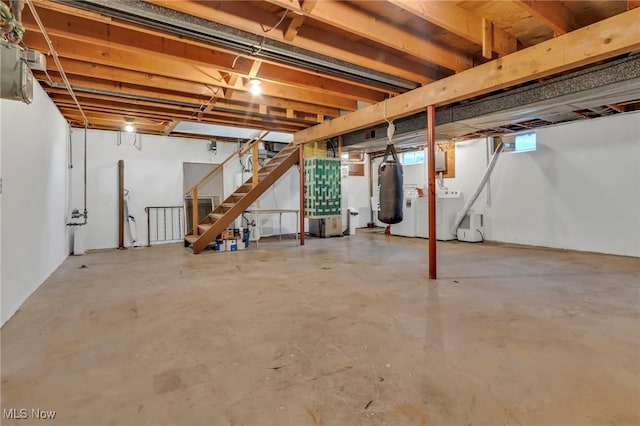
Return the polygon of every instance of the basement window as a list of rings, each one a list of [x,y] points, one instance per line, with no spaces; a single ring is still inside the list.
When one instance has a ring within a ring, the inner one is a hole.
[[[412,151],[406,152],[402,154],[402,161],[403,165],[419,164],[425,162],[425,150],[420,150],[418,151]]]
[[[537,147],[536,132],[528,132],[526,133],[522,133],[509,137],[505,137],[503,142],[505,146],[504,152],[522,152],[535,151]]]

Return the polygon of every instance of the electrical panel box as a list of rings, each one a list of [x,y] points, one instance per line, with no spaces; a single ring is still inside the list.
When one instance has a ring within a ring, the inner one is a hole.
[[[33,98],[33,75],[27,63],[23,57],[23,49],[16,45],[3,42],[0,41],[0,98],[5,99],[21,101],[28,104],[32,102]]]
[[[23,58],[26,63],[31,70],[46,71],[46,56],[42,53],[38,51],[31,49],[23,49]]]
[[[446,170],[446,153],[443,151],[438,151],[436,152],[435,153],[435,172],[445,172]]]

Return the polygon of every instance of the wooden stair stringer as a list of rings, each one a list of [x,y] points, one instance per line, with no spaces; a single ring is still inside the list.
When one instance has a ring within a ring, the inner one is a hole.
[[[193,250],[195,255],[204,250],[207,246],[210,243],[254,202],[295,164],[298,162],[298,150],[293,150],[285,156],[279,164],[253,188],[248,192],[239,200],[233,203],[235,205],[225,212],[222,217],[215,221],[212,226],[200,235],[193,243]],[[224,203],[232,203],[228,200],[234,196],[233,195],[225,199]],[[247,182],[251,182],[250,178]]]

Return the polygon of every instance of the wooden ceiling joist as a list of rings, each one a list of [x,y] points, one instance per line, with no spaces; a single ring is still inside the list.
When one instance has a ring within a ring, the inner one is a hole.
[[[178,120],[173,120],[168,123],[165,126],[162,131],[162,134],[165,136],[171,134],[180,121]]]
[[[458,6],[453,2],[440,2],[424,0],[388,0],[393,4],[452,33],[482,46],[484,46],[485,33],[483,21],[486,20]],[[503,55],[517,51],[517,40],[505,31],[492,25],[492,30],[491,36],[493,40],[491,49],[497,53]]]
[[[293,41],[297,34],[299,29],[302,25],[306,16],[299,14],[295,14],[289,21],[283,35],[284,40],[289,41],[289,42]]]
[[[633,12],[638,0],[615,2],[595,0],[586,6],[568,2],[518,0],[435,2],[424,0],[392,0],[349,2],[334,0],[209,1],[197,0],[149,0],[145,2],[116,4],[32,0],[78,98],[89,115],[92,128],[119,130],[128,115],[147,122],[140,132],[175,135],[172,125],[180,120],[296,132],[298,141],[307,141],[330,133],[339,134],[383,120],[385,98],[388,118],[407,116],[430,104],[442,105],[516,86],[525,82],[630,51],[621,45],[637,30],[638,15],[635,21],[617,14]],[[82,121],[52,59],[47,64],[48,73],[33,71],[47,93],[71,123]],[[23,45],[46,53],[50,49],[41,36],[29,9],[24,9],[23,22],[27,30]],[[251,95],[249,80],[260,78],[262,95]],[[608,26],[606,17],[616,17],[619,32]],[[210,38],[222,30],[223,44]],[[407,93],[417,83],[427,86]],[[520,53],[516,50],[522,46],[534,46]],[[625,108],[618,103],[606,111]],[[580,30],[581,24],[598,23]],[[547,43],[556,34],[558,43]],[[165,26],[158,25],[166,14]],[[182,19],[175,11],[189,15]],[[227,32],[216,24],[232,28]]]
[[[412,33],[401,29],[383,20],[365,14],[345,2],[330,0],[324,0],[316,4],[312,11],[306,13],[298,3],[285,0],[268,0],[269,2],[278,6],[313,18],[327,24],[355,34],[364,38],[395,49],[402,53],[407,54],[428,61],[457,72],[471,68],[473,64],[471,58],[465,55],[443,47]]]
[[[578,28],[576,21],[570,10],[565,7],[561,2],[555,1],[515,0],[517,5],[519,6],[553,30],[556,36],[564,34]]]
[[[423,64],[406,58],[399,54],[381,53],[379,49],[331,35],[310,26],[306,25],[299,29],[296,39],[288,43],[294,46],[335,58],[340,60],[416,82],[425,84],[435,80],[436,76],[430,75],[433,71],[427,68]],[[235,2],[231,1],[215,2],[200,2],[192,0],[179,1],[163,0],[147,0],[147,2],[188,14],[201,17],[217,23],[233,27],[254,34],[260,34],[267,38],[282,41],[282,31],[264,32],[264,28],[272,28],[280,20],[278,16],[267,13],[262,9],[254,7],[249,2]]]
[[[273,124],[288,126],[293,129],[300,130],[315,124],[315,117],[310,117],[305,121],[297,117],[290,119],[277,111],[269,111],[267,118],[259,115],[267,115],[266,107],[248,113],[243,111],[235,111],[227,109],[212,109],[208,111],[200,111],[179,106],[153,107],[146,105],[133,105],[121,102],[82,96],[77,96],[84,110],[89,111],[111,113],[116,115],[136,117],[143,117],[161,120],[165,117],[170,116],[180,120],[189,121],[211,122],[217,117],[224,117],[229,120],[234,119],[241,123],[248,118],[254,120],[264,119]],[[62,93],[50,93],[51,98],[61,107],[75,108],[75,103],[69,95]]]
[[[250,77],[257,76],[260,70],[260,78],[273,84],[288,85],[307,90],[320,91],[320,86],[325,93],[353,99],[376,99],[384,96],[385,92],[357,86],[315,74],[302,72],[270,63],[261,70],[262,61],[246,59],[233,54],[187,43],[181,40],[170,40],[148,34],[137,34],[132,30],[101,23],[94,23],[78,18],[61,16],[56,12],[44,11],[42,19],[47,19],[48,33],[56,39],[66,39],[79,44],[77,50],[84,50],[84,46],[103,46],[106,50],[100,53],[104,60],[109,58],[115,61],[120,57],[129,61],[131,54],[139,55],[151,55],[157,58],[156,74],[175,76],[188,80],[194,75],[194,67],[199,70],[200,77],[208,77],[207,83],[212,84],[220,83],[224,74],[234,73]],[[192,71],[186,74],[177,74],[174,72],[185,72],[184,68],[180,70],[165,66],[166,62],[177,59],[186,64],[192,64]],[[24,26],[31,32],[37,32],[37,26],[27,17]],[[280,76],[284,73],[298,75],[296,80],[293,84]],[[150,72],[149,66],[140,71]],[[148,58],[142,56],[140,62]],[[69,28],[73,28],[74,32],[69,32]]]
[[[301,144],[325,139],[368,127],[380,123],[420,112],[430,105],[440,106],[483,95],[519,84],[607,59],[640,49],[640,31],[636,25],[640,20],[640,9],[633,9],[623,13],[492,61],[461,73],[451,76],[380,103],[370,106],[296,133],[293,138],[297,144]]]
[[[119,68],[126,68],[140,72],[168,77],[179,76],[181,79],[215,87],[227,87],[220,70],[204,61],[197,61],[161,52],[156,52],[146,49],[135,49],[111,42],[102,41],[98,39],[81,41],[74,39],[72,34],[64,34],[51,31],[50,35],[54,41],[54,45],[59,55],[69,58]],[[323,105],[351,111],[356,110],[355,100],[334,94],[327,89],[324,93],[315,86],[300,87],[278,84],[263,80],[262,89],[264,95],[269,96],[295,100],[311,104]],[[36,49],[46,50],[46,44],[38,35],[31,32],[25,34],[24,40]],[[189,58],[196,56],[188,52],[183,53]]]
[[[112,35],[114,27],[130,30],[130,35],[127,40],[139,41],[138,39],[145,40],[148,35],[154,37],[162,43],[166,43],[166,39],[185,44],[196,46],[208,50],[213,49],[210,44],[187,38],[181,35],[174,35],[113,18],[106,17],[97,13],[80,10],[62,3],[58,3],[48,0],[31,0],[42,10],[39,14],[46,19],[47,27],[51,23],[58,24],[65,21],[65,14],[74,17],[81,17],[89,21],[82,24],[69,22],[62,28],[73,28],[74,33],[93,34],[97,32],[102,35],[107,34]],[[332,80],[340,81],[368,89],[378,90],[378,86],[337,76],[330,76]],[[298,67],[277,62],[264,57],[259,57],[260,62],[269,63],[278,67],[301,71]],[[216,45],[214,50],[229,55],[233,58],[237,58],[237,52]],[[149,43],[142,43],[132,44],[132,46],[143,47]],[[107,24],[106,31],[95,23]],[[246,68],[237,70],[239,72],[249,72]],[[26,14],[26,20],[30,20],[30,14]],[[58,13],[47,16],[52,11]]]

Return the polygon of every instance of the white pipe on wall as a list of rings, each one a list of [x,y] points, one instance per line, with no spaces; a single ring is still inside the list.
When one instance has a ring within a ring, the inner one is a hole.
[[[450,230],[454,235],[457,234],[457,230],[465,216],[479,196],[487,181],[488,180],[497,160],[504,147],[504,144],[500,143],[499,147],[497,148],[488,165],[486,170],[481,179],[476,189],[472,195],[466,203],[461,211],[457,215],[453,224]]]

